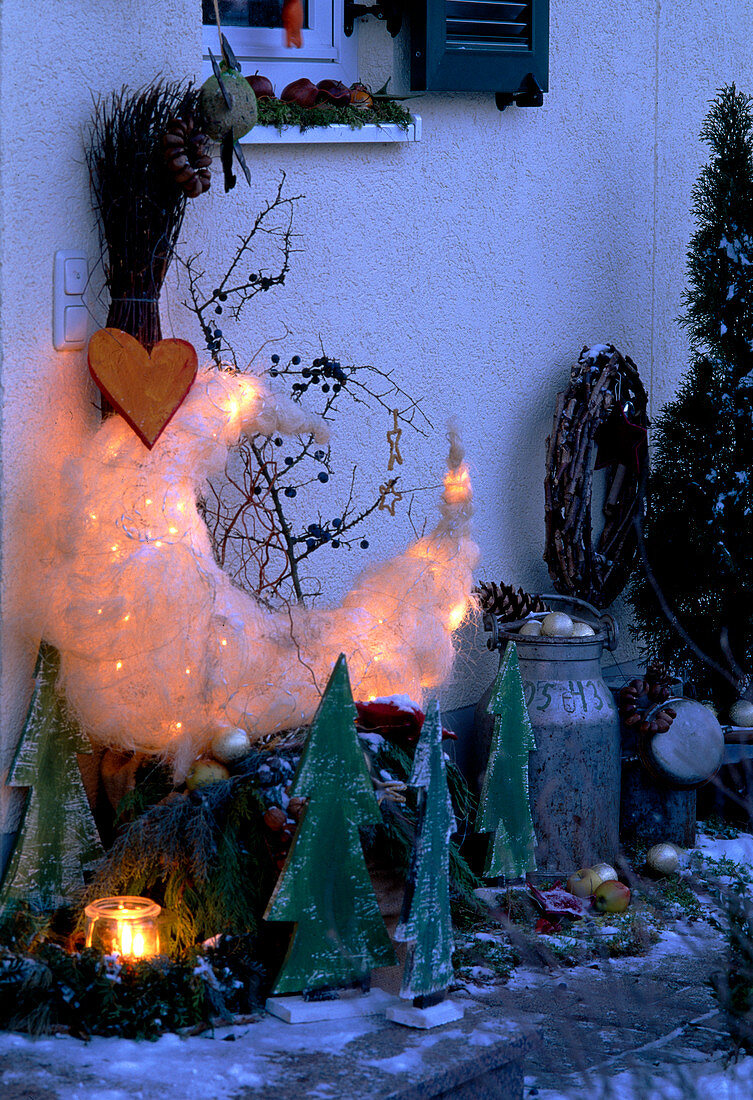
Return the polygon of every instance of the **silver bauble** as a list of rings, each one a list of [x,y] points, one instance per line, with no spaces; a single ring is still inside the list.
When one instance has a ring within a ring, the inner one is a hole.
[[[678,869],[679,865],[679,857],[677,849],[671,844],[666,842],[656,844],[649,849],[646,858],[646,862],[650,869],[659,874],[668,875],[675,873]]]
[[[745,699],[739,699],[729,708],[729,719],[732,724],[739,727],[753,727],[753,702]]]
[[[232,764],[245,757],[251,749],[251,741],[247,732],[240,728],[232,728],[221,731],[213,738],[211,744],[211,751],[214,758],[224,764]]]
[[[551,637],[555,637],[568,638],[572,636],[574,626],[572,618],[563,612],[551,612],[542,620],[542,634]]]

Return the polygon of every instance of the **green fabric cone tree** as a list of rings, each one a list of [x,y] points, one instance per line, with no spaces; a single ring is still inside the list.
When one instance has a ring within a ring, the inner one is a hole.
[[[417,998],[445,991],[453,978],[452,954],[454,945],[450,905],[449,876],[449,845],[456,823],[447,781],[445,761],[442,746],[442,729],[438,703],[429,704],[416,750],[409,785],[418,789],[417,831],[401,919],[394,937],[409,944],[400,997]]]
[[[374,894],[361,845],[358,826],[380,824],[382,819],[355,726],[356,710],[352,696],[345,657],[340,655],[313,721],[290,795],[309,799],[264,918],[271,921],[293,921],[296,925],[288,952],[273,993],[288,993],[367,982],[372,967],[395,964],[395,954]]]
[[[645,564],[639,567],[630,592],[639,629],[651,660],[661,661],[694,686],[699,697],[710,697],[723,707],[735,697],[753,671],[753,355],[753,101],[732,86],[724,88],[715,100],[701,130],[701,139],[709,144],[712,155],[698,178],[693,194],[696,229],[688,250],[688,287],[684,296],[684,324],[689,336],[691,360],[675,399],[663,408],[652,434],[652,466],[644,525]],[[716,663],[715,669],[703,660],[693,644]]]
[[[17,838],[0,890],[0,911],[13,901],[26,901],[41,909],[50,910],[78,901],[84,889],[83,869],[104,855],[82,780],[76,754],[91,754],[91,746],[68,712],[64,700],[56,688],[61,658],[54,648],[42,641],[35,670],[36,682],[26,723],[9,772],[7,786],[30,788]]]
[[[493,688],[488,710],[494,717],[494,730],[476,823],[476,832],[494,832],[487,859],[483,877],[519,877],[536,868],[534,849],[536,842],[529,804],[528,770],[529,753],[536,748],[525,700],[515,643],[508,643]]]

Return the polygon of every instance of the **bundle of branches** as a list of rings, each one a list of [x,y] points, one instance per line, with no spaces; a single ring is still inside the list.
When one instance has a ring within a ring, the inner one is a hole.
[[[394,515],[396,502],[415,490],[404,489],[397,473],[390,477],[363,503],[359,493],[356,468],[352,469],[346,490],[334,501],[329,499],[336,468],[329,448],[323,449],[312,436],[290,439],[254,435],[232,450],[223,475],[212,480],[200,505],[218,563],[236,583],[271,608],[318,597],[322,583],[309,569],[314,553],[369,548],[363,533],[364,522],[381,510]],[[203,333],[206,348],[218,369],[240,366],[226,325],[238,321],[255,296],[284,285],[297,246],[293,223],[296,205],[302,196],[285,194],[285,173],[281,174],[276,193],[261,209],[220,271],[210,276],[201,253],[180,260],[186,272],[188,295],[183,304],[195,315]],[[326,420],[333,422],[347,401],[358,412],[381,408],[392,420],[392,439],[411,428],[422,434],[432,426],[417,402],[398,385],[391,372],[372,365],[347,365],[322,352],[306,362],[297,353],[284,362],[276,352],[263,373],[278,386],[286,386],[293,401],[306,404]],[[296,515],[296,498],[306,497],[314,508],[316,501],[311,489],[323,500],[314,517]]]
[[[548,439],[545,483],[546,537],[544,557],[557,592],[586,600],[600,608],[607,607],[625,587],[638,550],[633,521],[641,505],[648,464],[647,429],[647,395],[635,364],[610,344],[584,348],[572,373],[568,390],[558,395],[552,433]],[[592,493],[594,469],[607,469],[603,528],[595,546],[592,541]]]
[[[125,88],[108,99],[97,101],[87,147],[87,158],[93,202],[99,221],[105,280],[111,301],[106,325],[124,330],[150,349],[161,338],[158,299],[174,250],[185,212],[186,194],[165,162],[162,138],[174,119],[191,119],[198,97],[190,82],[157,83],[134,92]]]

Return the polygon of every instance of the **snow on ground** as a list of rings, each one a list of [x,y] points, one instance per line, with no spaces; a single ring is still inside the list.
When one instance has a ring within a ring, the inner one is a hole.
[[[184,1038],[168,1034],[153,1043],[94,1037],[88,1044],[63,1036],[35,1039],[11,1033],[0,1033],[0,1096],[56,1096],[69,1100],[182,1100],[190,1095],[206,1100],[230,1100],[247,1088],[262,1085],[276,1077],[275,1062],[280,1054],[341,1053],[349,1043],[384,1026],[377,1018],[307,1024],[292,1027],[268,1017],[254,1024],[219,1029],[213,1034]],[[749,1100],[753,1097],[753,1056],[727,1066],[719,1055],[694,1064],[652,1067],[651,1089],[636,1070],[595,1078],[587,1093],[590,1100]],[[572,975],[593,969],[641,972],[663,957],[723,950],[724,938],[702,920],[689,924],[680,920],[662,932],[659,941],[643,956],[606,960],[566,969]],[[742,834],[733,840],[699,835],[697,850],[710,859],[728,858],[753,868],[753,834]],[[424,1064],[423,1051],[431,1058],[431,1045],[452,1034],[443,1029],[393,1057],[369,1063],[387,1073],[418,1072]],[[507,985],[513,991],[552,981],[550,970],[518,966]],[[557,1100],[584,1095],[583,1078],[563,1083],[561,1091],[527,1088],[526,1096],[539,1100]],[[487,1032],[482,1024],[469,1041],[480,1048],[497,1039],[500,1021]],[[323,1082],[308,1094],[323,1100],[339,1095],[337,1086]],[[483,932],[476,938],[494,940],[494,936]],[[486,992],[470,985],[466,992]]]
[[[40,1095],[58,1095],[68,1100],[146,1100],[157,1095],[164,1100],[183,1100],[192,1096],[207,1100],[230,1100],[244,1087],[260,1086],[270,1079],[270,1065],[279,1053],[340,1052],[349,1042],[377,1028],[376,1022],[367,1018],[292,1026],[270,1018],[253,1024],[219,1029],[212,1035],[182,1038],[168,1033],[155,1042],[96,1037],[87,1043],[66,1036],[32,1039],[18,1034],[0,1033],[0,1059],[6,1064],[0,1068],[0,1097],[24,1081],[32,1098],[38,1088]]]
[[[736,1063],[727,1064],[726,1055],[719,1053],[700,1065],[678,1065],[674,1063],[665,1067],[632,1069],[623,1071],[610,1077],[594,1072],[586,1076],[582,1075],[558,1089],[535,1088],[533,1078],[526,1077],[524,1093],[526,1100],[572,1100],[586,1096],[591,1100],[712,1100],[750,1100],[753,1095],[753,1057],[744,1057]]]
[[[700,851],[704,857],[718,860],[725,857],[736,863],[746,865],[753,870],[753,835],[748,833],[740,833],[738,837],[733,838],[711,837],[700,833],[697,839],[696,849]]]

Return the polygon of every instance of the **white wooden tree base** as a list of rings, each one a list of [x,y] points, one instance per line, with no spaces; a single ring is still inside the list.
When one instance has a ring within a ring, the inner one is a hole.
[[[299,1024],[327,1020],[337,1020],[382,1014],[399,1005],[398,998],[374,987],[368,994],[347,992],[332,1000],[310,1001],[296,995],[286,995],[267,998],[265,1008],[268,1013],[290,1024]]]
[[[429,1029],[461,1019],[464,1014],[464,1008],[451,1000],[445,1000],[437,1004],[424,1008],[418,1008],[411,1004],[402,1003],[388,1007],[385,1014],[388,1020],[409,1027],[420,1029]]]

